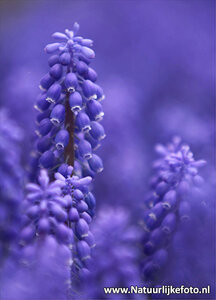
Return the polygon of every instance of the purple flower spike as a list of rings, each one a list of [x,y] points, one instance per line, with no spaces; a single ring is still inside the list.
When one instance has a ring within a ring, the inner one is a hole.
[[[169,252],[167,247],[172,241],[173,237],[177,235],[183,223],[189,220],[191,215],[191,206],[193,201],[195,184],[194,180],[198,175],[198,168],[203,166],[206,162],[202,161],[195,161],[188,145],[181,144],[181,138],[175,137],[172,142],[166,147],[162,145],[157,145],[156,150],[160,157],[153,165],[156,174],[151,182],[152,189],[150,199],[148,195],[145,203],[148,208],[145,212],[143,220],[143,226],[144,230],[143,239],[143,248],[145,256],[143,260],[142,269],[144,280],[154,285],[156,281],[157,275],[161,273],[166,266],[169,256]]]
[[[59,244],[66,244],[70,253],[70,259],[67,268],[70,272],[69,287],[69,298],[72,291],[72,284],[81,270],[86,270],[90,264],[91,250],[94,246],[94,238],[90,230],[90,224],[95,213],[96,201],[93,195],[90,191],[92,180],[103,168],[102,160],[92,152],[99,146],[98,141],[102,140],[105,135],[103,127],[97,124],[103,117],[102,105],[95,101],[102,97],[102,89],[95,83],[98,77],[96,71],[90,67],[91,60],[96,56],[92,49],[93,41],[77,35],[80,26],[76,22],[72,30],[66,29],[64,33],[56,32],[51,36],[57,41],[46,46],[45,51],[51,56],[48,60],[49,72],[41,79],[41,87],[43,91],[39,96],[35,105],[38,112],[36,119],[36,130],[37,136],[34,142],[34,156],[31,162],[31,178],[40,184],[33,183],[26,185],[29,192],[26,197],[27,206],[25,211],[27,220],[24,227],[33,228],[33,234],[29,236],[28,241],[22,241],[22,245],[25,249],[27,244],[37,244],[37,240],[40,244],[52,235]],[[50,184],[48,174],[53,180]],[[92,131],[90,136],[91,122],[92,121]],[[47,169],[41,172],[40,168]]]

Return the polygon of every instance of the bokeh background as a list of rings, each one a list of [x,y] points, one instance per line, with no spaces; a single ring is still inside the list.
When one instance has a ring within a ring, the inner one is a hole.
[[[47,56],[43,50],[45,45],[51,41],[51,33],[71,27],[74,21],[80,23],[82,35],[93,39],[96,58],[93,64],[99,75],[99,83],[104,88],[106,96],[104,103],[105,117],[104,122],[107,138],[99,152],[104,160],[105,169],[103,174],[99,176],[96,191],[98,202],[120,203],[129,206],[135,202],[140,202],[151,167],[151,161],[154,156],[153,145],[158,142],[167,142],[175,134],[181,135],[184,141],[190,144],[196,156],[204,158],[212,165],[213,161],[214,81],[214,0],[190,0],[186,1],[168,0],[82,0],[58,1],[54,0],[6,1],[0,0],[1,13],[0,20],[1,48],[0,52],[1,68],[0,88],[1,92],[1,106],[6,106],[14,118],[25,132],[24,157],[27,157],[31,146],[31,136],[34,129],[34,114],[33,105],[38,92],[38,81],[47,71]]]
[[[215,14],[214,10],[215,2],[211,0],[67,0],[12,0],[8,1],[0,0],[0,35],[1,39],[0,58],[1,63],[0,84],[0,106],[8,109],[10,115],[23,130],[25,136],[22,148],[23,164],[26,166],[31,148],[35,114],[33,105],[39,91],[38,86],[40,79],[48,70],[47,55],[43,50],[46,44],[52,41],[51,34],[71,27],[75,21],[81,25],[80,34],[94,40],[95,60],[92,65],[98,72],[98,82],[104,89],[106,97],[104,104],[105,117],[103,122],[107,137],[98,153],[104,160],[104,172],[98,176],[95,187],[95,193],[99,208],[103,205],[119,205],[129,209],[132,219],[136,220],[136,216],[140,210],[151,172],[152,161],[155,157],[154,144],[160,142],[166,143],[175,135],[180,135],[185,142],[189,144],[197,159],[203,158],[209,163],[202,174],[212,182],[214,166],[214,101],[215,85],[214,70],[215,66],[214,55],[215,30],[214,25]]]

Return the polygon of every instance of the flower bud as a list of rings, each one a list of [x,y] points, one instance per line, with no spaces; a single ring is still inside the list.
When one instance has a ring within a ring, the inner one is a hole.
[[[84,241],[79,241],[77,244],[77,250],[78,254],[81,259],[81,260],[85,260],[90,258],[90,248],[88,244]]]
[[[51,121],[54,125],[58,125],[62,123],[64,121],[65,117],[65,109],[64,105],[60,104],[57,104],[53,109],[50,115],[50,119]]]
[[[44,136],[48,134],[52,128],[52,124],[50,120],[47,118],[44,119],[40,122],[38,127],[38,131],[40,135]]]
[[[34,107],[41,112],[42,112],[48,109],[50,105],[51,104],[47,101],[46,100],[46,93],[39,95],[39,97],[37,99],[36,103]]]
[[[85,220],[87,224],[90,224],[92,220],[92,217],[85,211],[80,214],[81,218]],[[87,207],[86,211],[88,209],[88,205]]]
[[[44,217],[40,219],[39,218],[38,225],[38,232],[41,234],[48,234],[50,230],[50,224],[48,219]]]
[[[54,66],[54,65],[59,63],[59,56],[57,55],[54,55],[50,56],[48,60],[48,64],[50,67]]]
[[[105,98],[103,90],[99,85],[95,84],[96,90],[97,100],[100,101],[101,101]]]
[[[105,138],[106,135],[105,134],[103,126],[97,122],[93,121],[89,124],[91,125],[90,135],[95,139],[99,141]]]
[[[98,156],[95,154],[93,154],[91,158],[88,161],[90,167],[92,171],[96,172],[94,173],[99,173],[103,171],[103,165],[102,161],[99,156]]]
[[[97,79],[97,74],[95,70],[90,67],[88,68],[88,72],[87,76],[90,81],[95,82]]]
[[[92,49],[85,46],[81,47],[81,53],[88,59],[93,59],[95,56],[95,54],[93,50]]]
[[[167,215],[164,219],[162,223],[161,227],[164,232],[169,235],[170,234],[174,231],[176,224],[176,217],[174,213],[171,213]]]
[[[172,209],[175,205],[177,200],[176,197],[176,191],[172,190],[169,191],[164,195],[162,203],[163,203],[164,208],[168,210]]]
[[[159,196],[163,196],[167,191],[169,187],[167,183],[163,181],[161,182],[157,185],[155,192],[156,190],[156,192]]]
[[[69,65],[71,61],[71,57],[70,53],[66,52],[67,53],[62,53],[59,58],[59,62],[63,65],[65,66]]]
[[[83,157],[84,159],[88,159],[87,160],[91,158],[92,156],[92,151],[91,144],[87,141],[83,139],[84,140],[80,140],[79,145],[78,143],[79,152],[82,158]]]
[[[95,247],[96,243],[95,245],[95,239],[92,233],[89,231],[87,236],[84,237],[84,240],[89,246],[91,248]]]
[[[82,108],[82,99],[81,95],[77,92],[73,92],[75,93],[70,94],[69,99],[70,107],[73,112],[79,112]]]
[[[74,92],[76,89],[78,85],[78,81],[76,75],[73,73],[67,73],[66,78],[65,76],[64,84],[68,91],[69,92]]]
[[[102,109],[102,107],[100,103],[95,100],[91,100],[87,102],[87,110],[88,114],[92,120],[99,121],[101,121],[103,119],[104,113]]]
[[[56,147],[58,150],[62,150],[68,145],[69,139],[69,134],[67,130],[63,129],[59,131],[56,135],[55,139]]]
[[[91,133],[86,133],[85,135],[85,139],[91,144],[92,150],[94,150],[98,149],[101,145],[98,140],[94,139],[90,134]]]
[[[76,208],[72,207],[69,212],[69,220],[73,222],[77,222],[79,219],[79,214]]]
[[[91,81],[89,80],[85,80],[83,83],[82,88],[84,96],[89,100],[92,99],[96,99],[97,95],[96,94],[96,88],[95,84]]]
[[[78,61],[76,64],[76,69],[78,74],[84,77],[86,77],[88,73],[88,66],[85,62],[81,61]]]
[[[77,234],[83,238],[85,236],[87,236],[89,230],[89,226],[88,225],[84,219],[79,219],[77,223],[75,225],[75,229]]]
[[[38,139],[37,143],[37,147],[38,151],[42,153],[48,150],[48,148],[49,150],[52,144],[51,140],[49,136],[44,136],[42,137],[39,139]]]
[[[50,72],[49,72],[52,77],[53,77],[57,80],[58,80],[62,77],[63,69],[61,64],[57,64],[53,65],[50,69]]]
[[[73,193],[74,197],[78,200],[82,200],[84,197],[83,193],[81,193],[83,192],[78,189],[75,189]]]
[[[40,82],[40,86],[39,84],[40,89],[45,90],[49,89],[52,84],[54,84],[55,80],[53,77],[52,78],[48,72],[46,75],[44,75]]]
[[[94,209],[96,205],[96,200],[94,196],[90,191],[86,196],[85,198],[86,202],[88,205],[90,209]]]
[[[56,83],[51,86],[50,87],[47,92],[47,96],[46,101],[50,102],[51,103],[56,103],[56,101],[60,98],[61,92],[62,89],[60,84]]]
[[[45,168],[52,168],[54,166],[55,162],[55,157],[52,151],[48,150],[49,151],[44,152],[41,156],[39,160],[39,163]]]
[[[88,210],[88,205],[84,202],[86,201],[81,200],[77,203],[77,207],[78,211],[82,213],[83,212]]]
[[[50,43],[52,44],[48,44],[45,48],[45,51],[49,54],[56,52],[61,44],[59,43]]]
[[[87,114],[83,112],[79,112],[79,113],[76,118],[76,125],[80,131],[84,132],[88,132],[91,128],[90,124],[90,120]]]

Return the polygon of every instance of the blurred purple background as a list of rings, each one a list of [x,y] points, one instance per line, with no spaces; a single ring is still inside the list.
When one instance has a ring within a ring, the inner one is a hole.
[[[39,79],[47,72],[47,56],[43,50],[45,45],[51,41],[51,34],[56,31],[62,31],[66,28],[70,28],[76,20],[81,26],[80,34],[93,39],[96,58],[92,66],[97,70],[99,77],[98,83],[104,88],[106,98],[104,102],[105,117],[103,123],[106,130],[107,138],[99,152],[104,161],[105,171],[98,177],[95,191],[99,205],[105,202],[123,204],[135,210],[139,209],[151,170],[151,162],[154,157],[153,146],[158,142],[168,142],[173,135],[179,134],[185,142],[189,143],[196,157],[207,159],[209,167],[207,173],[213,164],[214,79],[214,0],[190,0],[186,1],[168,0],[139,1],[117,0],[56,1],[52,0],[22,1],[1,1],[0,8],[1,47],[0,51],[1,67],[1,106],[7,106],[11,115],[23,129],[26,137],[23,146],[23,156],[27,159],[31,146],[31,138],[34,127],[34,113],[33,106],[38,90]]]

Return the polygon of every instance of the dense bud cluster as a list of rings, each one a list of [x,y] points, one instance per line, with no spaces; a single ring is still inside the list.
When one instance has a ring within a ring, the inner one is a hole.
[[[66,29],[64,33],[55,32],[52,37],[59,42],[48,44],[45,48],[45,52],[51,55],[48,62],[50,68],[48,73],[41,79],[40,84],[41,92],[36,102],[35,107],[38,111],[35,145],[35,149],[32,153],[31,164],[31,176],[33,180],[38,167],[49,169],[52,175],[62,163],[67,163],[75,167],[74,172],[81,170],[82,174],[93,176],[103,170],[103,163],[99,156],[93,153],[100,145],[101,140],[106,136],[103,127],[99,122],[103,119],[104,112],[100,101],[104,99],[103,91],[100,86],[96,84],[97,74],[89,65],[95,54],[92,49],[93,41],[77,35],[79,28],[79,24],[75,23],[72,31]]]
[[[162,157],[154,163],[155,175],[151,181],[151,190],[145,200],[145,204],[147,208],[144,215],[142,224],[144,229],[143,240],[143,249],[145,257],[143,263],[143,276],[146,281],[152,282],[156,277],[158,273],[168,262],[168,247],[179,226],[187,222],[191,214],[191,202],[199,193],[199,189],[204,179],[198,173],[198,168],[206,164],[204,160],[195,160],[189,146],[182,144],[180,138],[175,137],[172,142],[166,146],[160,145],[156,145],[156,151]]]
[[[59,243],[67,245],[71,251],[71,266],[73,265],[74,271],[86,267],[87,269],[92,247],[94,247],[94,238],[89,229],[89,225],[92,219],[91,215],[94,203],[90,203],[90,199],[94,196],[88,192],[88,186],[93,178],[89,177],[80,178],[78,176],[72,175],[73,167],[68,167],[65,177],[60,173],[55,174],[56,180],[50,183],[48,175],[46,170],[41,170],[38,180],[38,184],[30,183],[26,186],[28,192],[25,203],[26,218],[24,221],[24,227],[20,235],[20,244],[25,247],[29,245],[33,244],[39,240],[43,241],[49,236],[54,236]]]

